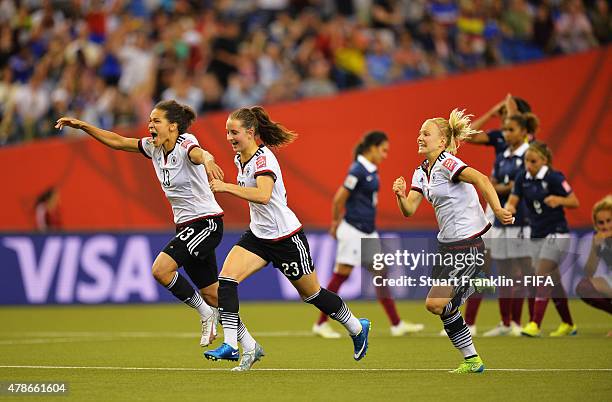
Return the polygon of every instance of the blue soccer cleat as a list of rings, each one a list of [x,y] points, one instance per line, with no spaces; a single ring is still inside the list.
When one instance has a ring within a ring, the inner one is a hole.
[[[354,345],[354,359],[357,361],[363,358],[366,354],[368,346],[368,337],[371,324],[369,320],[365,318],[361,318],[360,321],[362,328],[361,332],[357,335],[351,337],[353,341]]]
[[[210,350],[204,352],[204,358],[215,361],[222,360],[238,361],[240,355],[239,350],[234,348],[226,343],[224,343],[216,349]]]

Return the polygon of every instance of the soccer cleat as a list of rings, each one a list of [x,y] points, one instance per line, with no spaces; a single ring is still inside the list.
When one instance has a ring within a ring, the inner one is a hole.
[[[574,336],[577,335],[577,326],[562,322],[557,329],[549,334],[549,336],[554,337],[570,336]]]
[[[216,349],[205,351],[203,356],[207,359],[215,361],[222,360],[238,361],[240,356],[239,350],[234,348],[226,343],[224,343]]]
[[[505,336],[510,334],[512,330],[512,326],[505,326],[501,321],[497,326],[488,331],[483,334],[484,337],[488,337]]]
[[[531,337],[537,337],[541,336],[541,331],[537,323],[532,321],[528,323],[525,327],[523,327],[521,331],[521,335]]]
[[[477,328],[475,324],[473,325],[468,325],[468,328],[472,337],[478,336],[477,335]],[[439,335],[442,336],[447,336],[447,334],[444,328],[440,331]]]
[[[326,339],[336,339],[341,337],[341,334],[335,331],[327,321],[326,321],[321,324],[314,324],[312,328],[312,332],[316,335]]]
[[[485,366],[482,360],[479,356],[475,356],[464,360],[457,369],[449,371],[451,373],[461,374],[476,373],[481,373],[485,371]]]
[[[262,346],[256,343],[255,348],[252,350],[247,352],[243,352],[239,365],[231,369],[231,371],[246,371],[250,370],[254,363],[260,360],[265,354]]]
[[[371,328],[371,323],[368,319],[362,318],[358,320],[361,322],[362,329],[359,334],[351,337],[353,341],[354,345],[354,359],[357,361],[363,358],[366,354],[368,346],[368,340],[369,332]]]
[[[414,323],[401,321],[396,325],[390,327],[391,336],[397,337],[398,336],[402,336],[410,333],[414,333],[422,331],[424,329],[424,325],[419,323]]]
[[[201,319],[201,333],[200,346],[204,347],[210,345],[216,337],[216,323],[215,314],[213,313],[209,317],[205,319]]]
[[[520,337],[522,328],[521,328],[520,324],[517,323],[513,321],[512,320],[510,324],[511,330],[509,335],[515,337]]]

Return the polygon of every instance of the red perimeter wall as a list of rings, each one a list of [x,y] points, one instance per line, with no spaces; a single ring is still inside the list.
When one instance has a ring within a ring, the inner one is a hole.
[[[465,108],[478,117],[509,92],[527,99],[541,120],[539,138],[549,143],[554,152],[554,167],[566,174],[582,204],[578,210],[569,212],[570,224],[575,227],[589,227],[592,204],[612,190],[611,162],[612,126],[610,103],[612,72],[612,48],[608,47],[592,52],[512,67],[464,74],[443,79],[434,79],[379,89],[350,92],[336,97],[269,106],[268,110],[273,118],[299,133],[298,141],[277,152],[282,167],[290,205],[307,227],[327,228],[330,216],[330,202],[335,191],[342,182],[352,158],[352,148],[363,133],[372,129],[384,130],[391,136],[390,158],[381,165],[378,224],[382,228],[432,228],[436,226],[432,208],[424,201],[419,212],[409,220],[404,220],[397,210],[391,188],[392,180],[402,174],[409,180],[415,167],[420,163],[415,143],[422,120],[430,117],[447,116],[453,107]],[[111,151],[91,138],[56,139],[0,149],[4,193],[0,213],[0,231],[30,230],[34,227],[33,204],[35,198],[45,187],[55,184],[60,185],[63,222],[66,230],[166,230],[172,227],[171,210],[160,188],[149,160],[138,154]],[[200,118],[190,131],[196,134],[202,145],[213,153],[230,181],[236,181],[232,151],[225,139],[224,127],[226,112]],[[217,198],[226,212],[225,224],[232,228],[244,228],[248,222],[248,208],[246,202],[222,195]],[[490,171],[493,159],[492,148],[464,145],[457,155],[472,166],[486,173]],[[131,136],[147,136],[145,126],[135,129]]]

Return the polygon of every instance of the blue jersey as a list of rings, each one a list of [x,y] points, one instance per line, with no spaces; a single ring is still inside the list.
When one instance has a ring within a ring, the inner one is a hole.
[[[351,192],[345,206],[345,213],[344,220],[348,223],[364,233],[371,233],[375,231],[375,217],[377,201],[377,193],[379,189],[379,178],[376,166],[360,154],[357,159],[351,166],[347,177],[344,182],[344,187]]]
[[[506,141],[501,130],[492,130],[487,133],[488,139],[488,143],[485,145],[493,146],[496,157],[505,151],[507,147]]]
[[[529,214],[529,218],[532,238],[545,238],[548,234],[561,233],[569,233],[568,226],[562,205],[553,209],[544,203],[544,199],[550,195],[555,195],[564,197],[569,195],[572,191],[563,174],[548,168],[548,166],[543,166],[534,178],[530,173],[525,171],[519,172],[516,178],[513,193],[525,201]]]
[[[529,147],[528,143],[524,143],[513,152],[508,148],[503,152],[497,155],[494,165],[492,176],[501,184],[508,184],[514,181],[518,173],[524,170],[524,155]],[[517,207],[517,212],[515,215],[515,223],[509,226],[524,226],[528,224],[526,217],[527,213],[525,204],[522,197]],[[507,202],[509,195],[502,195],[498,194],[499,199],[502,206]],[[500,221],[496,218],[494,222],[494,227],[503,227]]]

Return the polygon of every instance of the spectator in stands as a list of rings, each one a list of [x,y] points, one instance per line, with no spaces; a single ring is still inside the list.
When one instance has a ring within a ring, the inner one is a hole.
[[[593,29],[593,32],[596,38],[602,45],[610,43],[612,36],[612,15],[610,12],[610,6],[608,1],[604,0],[596,0],[594,5],[589,14]]]
[[[597,45],[597,42],[593,34],[593,29],[589,20],[587,17],[581,0],[567,0],[564,7],[565,9],[556,22],[556,31],[558,44],[564,53],[571,53],[585,51]]]
[[[238,98],[243,95],[255,102],[274,102],[298,99],[311,83],[311,64],[324,71],[323,63],[317,60],[322,55],[328,61],[329,75],[337,90],[432,76],[537,58],[544,52],[553,53],[555,47],[551,16],[559,15],[559,1],[539,3],[534,19],[526,9],[526,0],[513,0],[507,12],[503,0],[386,0],[365,1],[337,0],[261,0],[213,2],[133,2],[92,0],[68,7],[65,2],[1,0],[0,5],[0,70],[7,65],[11,68],[11,83],[29,84],[36,66],[46,65],[47,73],[42,86],[50,93],[62,87],[70,114],[91,110],[88,89],[78,83],[68,83],[65,77],[81,77],[89,68],[102,77],[107,87],[96,92],[110,94],[120,89],[119,108],[133,114],[136,124],[145,122],[152,105],[162,99],[163,91],[176,92],[179,87],[188,92],[204,91],[204,103],[192,102],[201,111],[235,108],[244,103]],[[567,0],[567,7],[556,26],[564,52],[581,51],[594,45],[596,36],[602,43],[609,43],[610,15],[606,0],[595,0],[588,22],[580,0]],[[17,124],[30,119],[18,109],[11,120],[4,118],[5,126],[0,142],[6,143],[6,132],[18,133],[17,141],[25,138]],[[505,23],[509,37],[502,37],[502,19]],[[124,113],[120,113],[122,122],[133,121]],[[228,85],[233,73],[242,77]],[[186,72],[180,79],[174,75],[179,69]],[[333,92],[332,87],[325,84],[324,92]],[[532,17],[533,25],[525,23]]]

